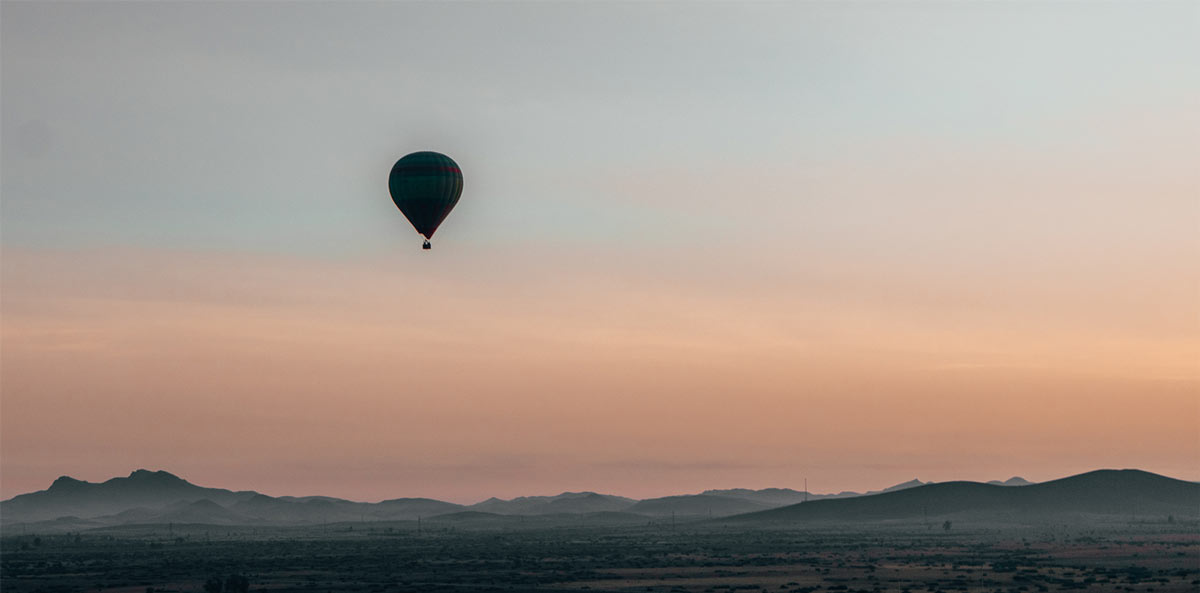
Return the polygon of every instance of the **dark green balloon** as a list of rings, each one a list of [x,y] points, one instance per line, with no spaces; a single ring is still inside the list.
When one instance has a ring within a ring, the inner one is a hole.
[[[398,160],[392,168],[389,179],[389,189],[394,202],[418,232],[429,239],[459,200],[463,187],[463,176],[460,168],[450,157],[436,152],[424,151],[407,155]]]

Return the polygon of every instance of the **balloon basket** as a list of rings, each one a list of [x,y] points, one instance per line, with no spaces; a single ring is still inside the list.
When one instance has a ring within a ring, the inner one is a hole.
[[[425,250],[430,250],[431,248],[431,244],[427,239],[423,244],[422,249]]]

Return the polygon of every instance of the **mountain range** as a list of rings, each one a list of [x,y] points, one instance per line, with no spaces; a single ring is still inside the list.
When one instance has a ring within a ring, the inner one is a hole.
[[[1028,486],[1012,486],[1005,483],[947,482],[859,497],[836,500],[821,500],[737,516],[730,519],[742,522],[764,522],[774,524],[803,521],[872,522],[967,516],[976,521],[1018,522],[1076,518],[1086,516],[1110,516],[1133,518],[1137,516],[1194,518],[1200,515],[1200,485],[1138,470],[1098,470],[1083,474]]]
[[[346,521],[410,520],[462,511],[522,516],[616,512],[626,512],[649,517],[672,515],[718,517],[779,507],[809,499],[860,496],[856,491],[825,495],[775,488],[759,490],[741,489],[711,490],[698,494],[671,496],[641,500],[591,492],[566,492],[553,496],[530,496],[504,500],[494,497],[469,506],[422,498],[398,498],[370,504],[323,496],[291,497],[272,497],[252,491],[235,491],[197,486],[168,472],[139,469],[126,476],[93,483],[62,476],[46,490],[20,495],[0,503],[0,523],[47,521],[68,517],[97,521],[101,524],[139,522],[189,522],[207,513],[215,524],[262,522],[277,524],[306,524]],[[890,491],[924,484],[917,479],[882,490]]]
[[[740,522],[855,521],[909,520],[920,517],[982,512],[999,521],[1058,514],[1128,515],[1132,512],[1190,517],[1200,514],[1200,485],[1136,470],[1101,470],[1036,485],[1016,476],[1006,481],[929,483],[914,480],[869,493],[815,494],[781,488],[708,490],[701,493],[638,500],[593,492],[567,492],[554,496],[531,496],[505,500],[490,498],[470,506],[423,498],[398,498],[370,504],[323,496],[273,497],[254,492],[200,487],[165,471],[138,470],[97,484],[61,476],[48,489],[17,496],[0,503],[0,523],[7,527],[22,524],[44,530],[71,530],[141,524],[271,525],[307,525],[343,522],[408,521],[423,518],[441,522],[504,526],[517,521],[552,521],[570,517],[595,523],[639,523],[673,516],[686,520],[720,519]]]

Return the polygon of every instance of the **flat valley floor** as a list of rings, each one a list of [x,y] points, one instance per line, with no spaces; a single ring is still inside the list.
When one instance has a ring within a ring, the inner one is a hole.
[[[86,591],[117,592],[205,592],[205,583],[238,575],[247,578],[250,591],[295,592],[442,592],[523,591],[710,593],[755,592],[903,592],[932,591],[1004,592],[1083,591],[1200,592],[1200,528],[1194,523],[1153,522],[1089,526],[983,527],[912,524],[877,527],[845,526],[758,528],[718,522],[629,526],[539,525],[526,528],[470,529],[427,523],[419,533],[413,522],[341,524],[301,528],[267,528],[160,525],[49,535],[5,532],[0,542],[0,588],[6,593]]]

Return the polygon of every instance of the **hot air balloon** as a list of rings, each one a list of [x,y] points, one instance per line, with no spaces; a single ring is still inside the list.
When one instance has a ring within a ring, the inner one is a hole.
[[[398,160],[392,168],[389,179],[389,189],[394,202],[418,232],[426,238],[422,248],[427,250],[431,248],[430,238],[459,200],[463,186],[463,176],[460,168],[450,157],[436,152],[423,151],[409,154]]]

